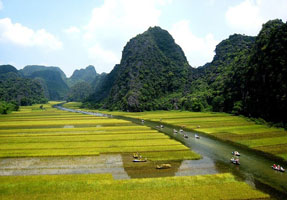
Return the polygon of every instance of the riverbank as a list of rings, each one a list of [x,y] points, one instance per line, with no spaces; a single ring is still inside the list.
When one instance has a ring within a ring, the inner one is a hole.
[[[212,137],[252,149],[265,155],[283,161],[287,161],[287,131],[280,128],[269,127],[266,125],[259,125],[245,117],[231,115],[226,113],[205,113],[182,111],[149,111],[136,113],[111,111],[101,111],[99,112],[118,116],[122,116],[146,120],[152,121],[164,124],[168,124],[183,129],[205,134]],[[75,108],[75,104],[69,103]]]

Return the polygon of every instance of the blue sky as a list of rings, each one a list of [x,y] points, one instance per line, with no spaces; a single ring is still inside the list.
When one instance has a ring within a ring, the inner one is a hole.
[[[191,66],[196,67],[211,61],[214,55],[215,46],[222,40],[235,33],[250,35],[257,35],[263,23],[271,19],[279,18],[286,22],[287,16],[287,0],[281,0],[164,0],[51,0],[47,1],[41,0],[0,0],[0,64],[11,64],[20,69],[27,65],[36,64],[52,66],[59,66],[69,77],[75,69],[83,68],[93,64],[98,72],[110,72],[116,63],[120,63],[121,55],[124,46],[131,38],[153,26],[157,25],[169,31],[177,43],[182,47]]]

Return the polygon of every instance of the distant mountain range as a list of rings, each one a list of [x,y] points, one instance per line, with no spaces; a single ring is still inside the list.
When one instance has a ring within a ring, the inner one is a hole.
[[[121,62],[115,65],[114,69],[109,73],[98,74],[92,65],[84,69],[76,70],[69,79],[60,68],[33,65],[27,66],[19,71],[8,65],[0,66],[0,73],[3,77],[12,76],[31,81],[41,89],[39,95],[42,99],[43,93],[47,99],[54,100],[84,101],[84,106],[94,108],[102,108],[114,110],[137,111],[165,109],[163,110],[178,109],[196,111],[221,111],[255,117],[259,117],[277,123],[281,126],[286,126],[287,119],[286,115],[287,111],[287,24],[279,20],[272,20],[264,24],[258,36],[253,37],[237,34],[232,35],[218,44],[215,50],[216,54],[211,62],[195,69],[189,65],[183,51],[168,32],[158,27],[153,27],[131,39],[126,45],[123,50]],[[6,81],[2,80],[0,86],[4,92],[7,86]],[[10,100],[6,97],[0,96],[0,100]]]
[[[23,93],[25,87],[25,83],[19,89],[15,90],[14,81],[15,83],[15,78],[22,81],[30,81],[30,84],[35,84],[39,87],[37,93],[32,95],[30,93],[24,92],[27,94],[25,98],[27,98],[30,96],[34,96],[33,97],[29,104],[39,102],[38,98],[34,98],[36,94],[43,103],[43,99],[52,100],[65,100],[67,99],[80,101],[89,96],[93,92],[92,88],[94,88],[91,83],[95,84],[101,77],[107,75],[104,73],[99,75],[95,70],[94,66],[89,66],[85,69],[76,70],[70,78],[67,78],[64,72],[58,67],[51,66],[31,65],[26,66],[22,69],[18,70],[14,67],[10,65],[0,65],[0,74],[2,78],[0,84],[3,94],[0,95],[0,100],[11,101],[17,101],[21,105],[23,105],[19,99],[19,93]],[[79,94],[79,91],[84,93],[86,95]],[[11,84],[7,86],[8,82]],[[77,91],[74,91],[76,87]],[[11,79],[12,76],[14,79]]]

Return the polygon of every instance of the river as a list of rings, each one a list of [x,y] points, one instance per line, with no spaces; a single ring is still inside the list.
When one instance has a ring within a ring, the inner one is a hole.
[[[173,130],[176,128],[179,129],[179,127],[165,125],[164,128],[159,128],[160,124],[156,122],[146,121],[143,123],[138,119],[119,116],[114,116],[100,113],[96,113],[69,109],[59,106],[55,106],[56,108],[67,111],[99,116],[104,116],[112,118],[127,120],[137,124],[141,124],[158,130],[181,142],[185,145],[189,147],[194,151],[202,155],[203,159],[202,161],[193,161],[185,163],[187,165],[196,165],[201,162],[202,171],[206,171],[204,164],[208,165],[213,164],[213,168],[208,167],[211,173],[218,172],[216,173],[230,172],[240,179],[243,180],[253,187],[270,194],[273,198],[280,199],[287,199],[287,173],[278,172],[271,169],[271,165],[275,163],[286,167],[287,163],[279,163],[252,150],[244,148],[209,137],[203,134],[196,134],[200,135],[200,139],[195,139],[195,132],[184,130],[184,133],[189,137],[185,139],[181,133],[174,134]],[[230,158],[232,157],[231,152],[235,150],[241,152],[240,161],[241,165],[234,165],[230,163]],[[186,174],[187,175],[191,175],[202,174],[198,167],[195,172]]]

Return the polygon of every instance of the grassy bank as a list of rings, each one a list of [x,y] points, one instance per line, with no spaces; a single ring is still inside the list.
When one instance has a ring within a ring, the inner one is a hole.
[[[153,199],[161,200],[170,199],[213,199],[211,200],[220,199],[269,199],[268,195],[253,189],[245,183],[236,180],[234,176],[230,174],[206,175],[186,177],[175,177],[153,178],[141,179],[119,180],[113,180],[111,175],[107,174],[101,175],[61,175],[39,176],[18,176],[14,177],[4,176],[0,177],[0,198],[3,199],[75,199]]]

